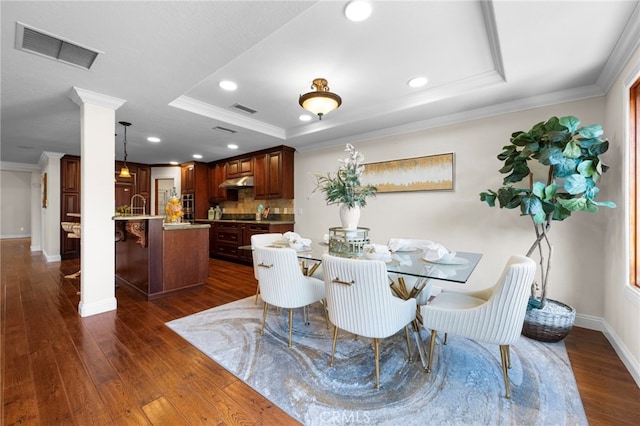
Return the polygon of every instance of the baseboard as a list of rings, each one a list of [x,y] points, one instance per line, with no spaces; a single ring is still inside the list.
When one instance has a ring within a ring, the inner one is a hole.
[[[42,251],[42,250],[41,246],[37,245],[38,246],[31,245],[30,247],[30,251],[33,252]]]
[[[639,388],[640,386],[640,364],[636,361],[631,353],[609,324],[601,318],[593,316],[581,314],[576,314],[576,318],[574,324],[575,326],[585,328],[602,332],[614,349],[616,353],[623,363],[631,375]]]
[[[92,303],[85,303],[81,300],[78,307],[78,310],[81,317],[85,317],[102,313],[110,311],[116,310],[117,306],[117,302],[115,297]]]
[[[603,333],[613,347],[615,351],[635,381],[640,389],[640,364],[634,357],[615,332],[605,321]]]
[[[31,236],[31,234],[6,234],[4,235],[0,235],[0,239],[15,239],[30,238]]]
[[[63,259],[61,259],[61,255],[50,255],[45,252],[43,252],[43,254],[47,263],[55,262],[59,262]]]

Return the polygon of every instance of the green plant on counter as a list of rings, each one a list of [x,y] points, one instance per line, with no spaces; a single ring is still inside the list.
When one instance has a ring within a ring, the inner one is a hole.
[[[480,193],[480,200],[493,207],[497,198],[500,208],[519,209],[522,215],[531,217],[537,237],[526,256],[530,256],[536,248],[539,250],[541,270],[540,284],[533,288],[529,308],[541,308],[545,305],[549,271],[551,263],[552,247],[548,238],[548,232],[552,221],[563,221],[577,211],[597,212],[600,207],[616,208],[613,202],[599,202],[595,200],[599,190],[597,184],[608,168],[598,157],[609,149],[609,142],[601,137],[604,129],[598,124],[582,127],[578,118],[571,116],[558,118],[553,116],[546,121],[535,124],[528,132],[518,131],[511,135],[510,144],[503,147],[503,152],[496,157],[505,163],[499,172],[507,175],[503,180],[503,186],[496,191],[490,190]],[[534,182],[528,162],[535,161],[546,168],[546,182]],[[526,177],[530,178],[529,188],[512,187],[512,184],[523,181]],[[546,242],[547,250],[545,266],[541,243]]]

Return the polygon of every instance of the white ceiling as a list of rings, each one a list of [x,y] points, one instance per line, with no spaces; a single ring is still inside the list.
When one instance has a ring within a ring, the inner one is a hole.
[[[116,120],[133,123],[127,131],[128,160],[150,164],[191,161],[194,153],[202,154],[205,162],[283,144],[303,151],[389,133],[418,129],[471,118],[604,94],[631,52],[640,44],[640,9],[638,1],[373,1],[373,14],[367,21],[354,23],[342,15],[347,1],[240,1],[58,2],[2,1],[1,162],[37,164],[43,151],[80,155],[80,110],[68,97],[73,86],[127,101],[116,113]],[[104,52],[89,71],[16,49],[16,21],[78,44]],[[309,91],[313,78],[326,77],[332,91],[342,96],[343,105],[322,119],[303,123],[297,117],[305,112],[298,104],[299,95]],[[419,74],[429,77],[429,85],[412,90],[405,82]],[[221,79],[232,79],[240,85],[236,92],[225,92],[217,86]],[[116,159],[123,158],[122,127],[116,123]],[[250,116],[230,107],[237,103],[258,111]],[[217,125],[238,131],[230,136],[211,129]],[[155,145],[145,140],[151,134],[163,140]],[[228,151],[227,143],[239,144],[239,151]]]

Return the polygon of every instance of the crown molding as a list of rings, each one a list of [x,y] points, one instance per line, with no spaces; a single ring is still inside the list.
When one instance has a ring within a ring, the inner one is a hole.
[[[95,105],[114,110],[117,109],[127,102],[126,100],[94,92],[76,87],[73,87],[68,96],[73,102],[80,106],[85,103],[89,103]]]

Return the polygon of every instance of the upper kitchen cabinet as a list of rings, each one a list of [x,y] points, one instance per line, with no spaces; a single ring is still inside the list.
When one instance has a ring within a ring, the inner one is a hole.
[[[208,164],[199,162],[182,163],[181,170],[181,190],[182,194],[193,194],[193,199],[194,203],[193,210],[194,218],[199,219],[206,218],[209,207],[209,168]]]
[[[271,151],[254,155],[254,199],[294,199],[294,149],[286,146],[281,146]]]
[[[232,159],[227,161],[226,165],[227,169],[226,173],[227,179],[236,178],[253,175],[253,157],[243,157],[245,158]]]
[[[226,180],[227,174],[227,162],[221,162],[219,163],[211,164],[209,167],[209,201],[214,204],[225,201],[238,201],[238,190],[229,190],[219,187]]]

